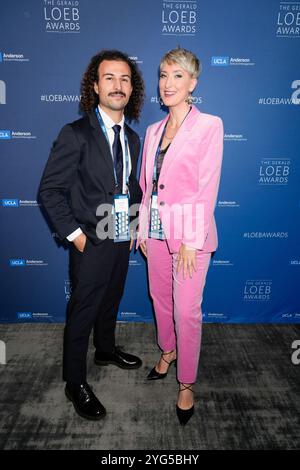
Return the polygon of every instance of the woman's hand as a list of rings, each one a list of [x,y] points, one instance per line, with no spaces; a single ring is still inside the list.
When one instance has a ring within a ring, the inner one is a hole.
[[[129,251],[133,251],[132,250],[134,243],[135,239],[132,237],[131,236],[130,243]]]
[[[193,275],[194,274],[192,273],[197,271],[196,255],[196,249],[187,246],[183,244],[182,244],[179,251],[177,261],[177,268],[176,270],[178,274],[182,268],[183,272],[183,276],[185,280],[186,277],[188,273],[191,279]]]
[[[141,241],[139,246],[142,252],[147,259],[147,250],[146,241],[144,240],[145,241]]]

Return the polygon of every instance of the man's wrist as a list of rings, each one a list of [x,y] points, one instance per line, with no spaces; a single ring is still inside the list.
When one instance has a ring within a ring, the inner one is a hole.
[[[83,233],[81,229],[82,228],[79,228],[77,229],[66,237],[69,242],[73,242],[77,237]]]

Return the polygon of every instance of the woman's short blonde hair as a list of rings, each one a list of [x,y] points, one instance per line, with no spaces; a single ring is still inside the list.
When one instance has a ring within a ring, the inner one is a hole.
[[[178,47],[171,50],[166,53],[162,58],[160,64],[160,70],[164,63],[170,64],[171,63],[177,63],[182,69],[186,70],[190,74],[192,78],[198,78],[200,74],[202,69],[201,64],[199,60],[196,55],[189,51],[183,48]]]

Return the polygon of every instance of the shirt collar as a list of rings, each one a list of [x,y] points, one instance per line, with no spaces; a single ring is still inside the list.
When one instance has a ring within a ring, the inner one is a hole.
[[[116,124],[107,113],[106,114],[99,104],[98,107],[99,111],[104,123],[105,127],[109,129],[110,128],[111,128]],[[118,123],[117,124],[121,126],[122,130],[124,127],[125,118],[123,114],[123,116],[120,122]]]

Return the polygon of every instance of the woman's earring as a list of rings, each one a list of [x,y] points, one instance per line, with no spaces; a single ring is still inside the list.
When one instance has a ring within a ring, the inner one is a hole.
[[[161,97],[159,97],[159,103],[162,107],[164,105],[163,101]]]
[[[190,92],[188,96],[185,100],[190,106],[193,102],[193,98],[191,93]]]

